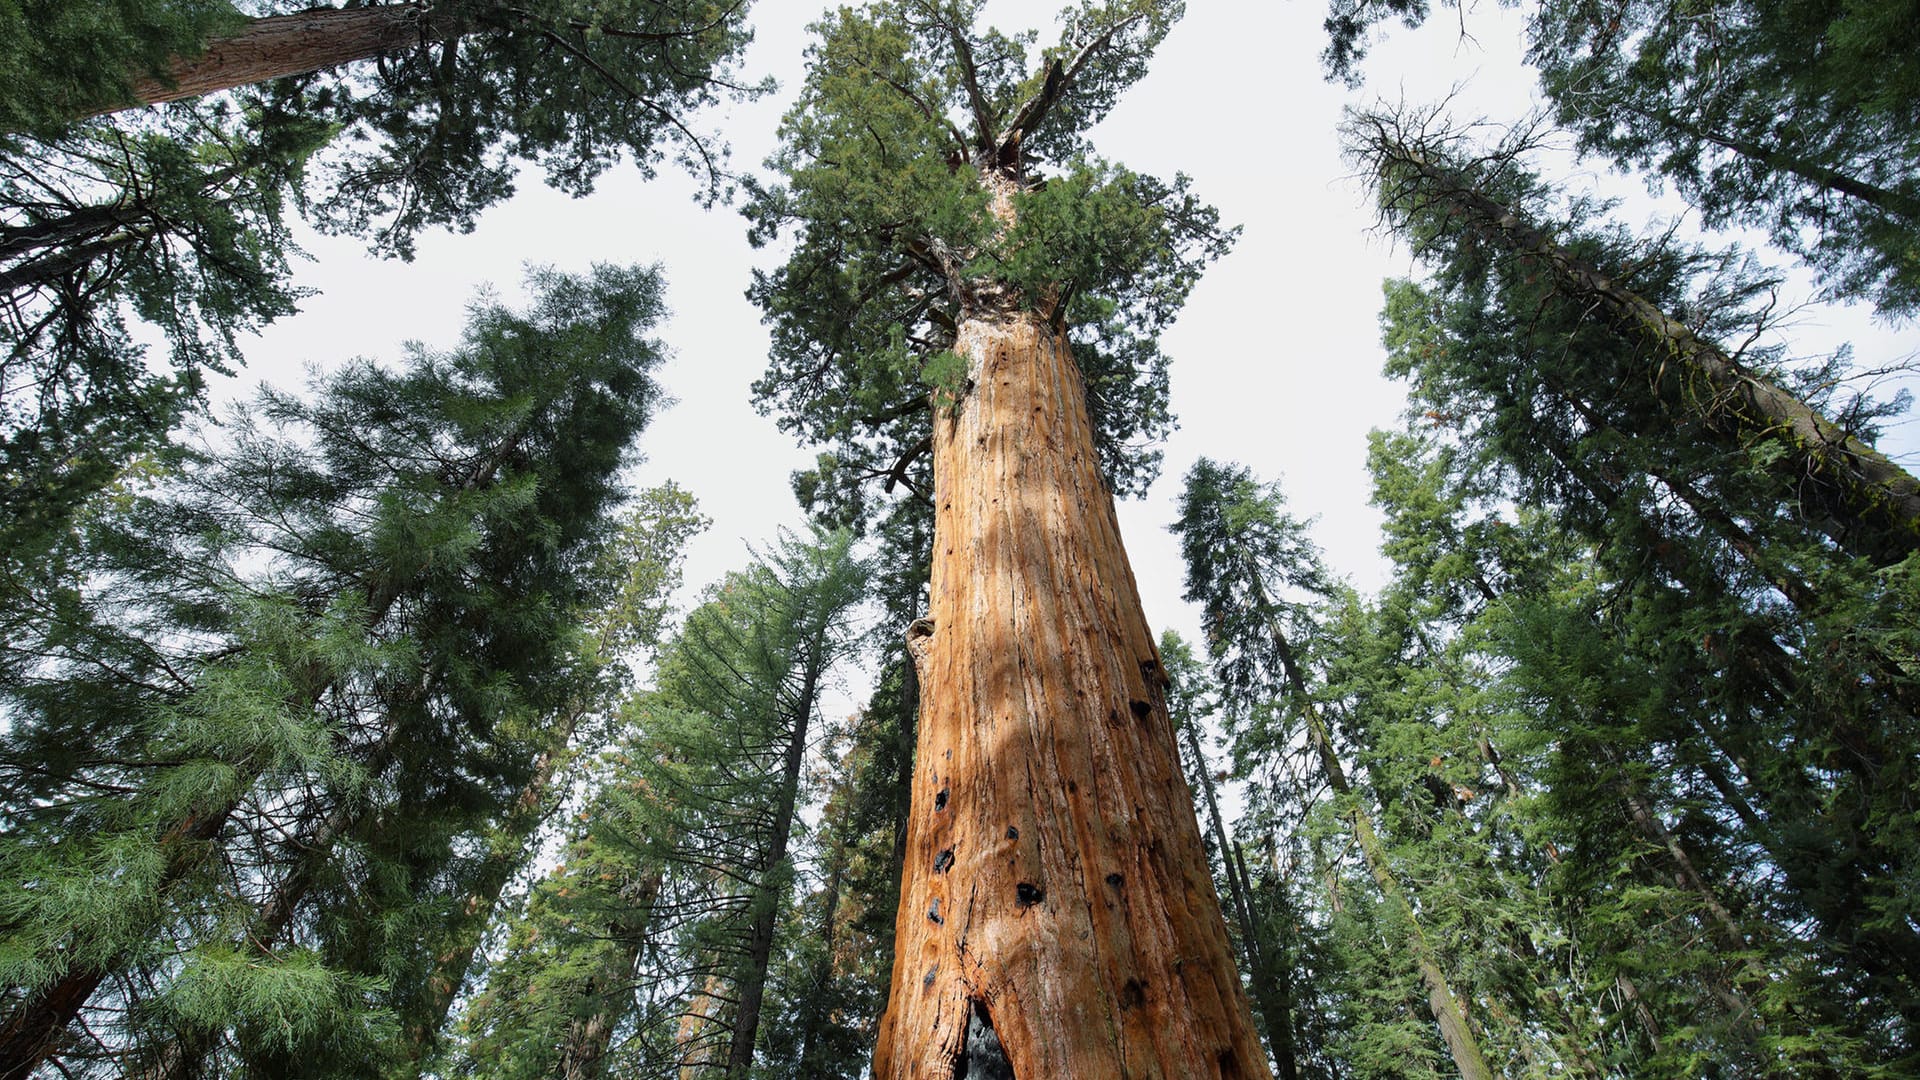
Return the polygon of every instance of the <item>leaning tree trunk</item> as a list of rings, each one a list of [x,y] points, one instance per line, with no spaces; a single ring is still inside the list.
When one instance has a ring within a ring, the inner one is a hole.
[[[1407,178],[1406,198],[1428,198],[1493,245],[1529,263],[1551,279],[1570,301],[1601,313],[1623,333],[1652,345],[1647,375],[1664,399],[1730,445],[1744,448],[1763,441],[1780,451],[1770,467],[1807,514],[1833,519],[1826,528],[1842,548],[1882,564],[1898,562],[1920,547],[1920,481],[1870,444],[1831,421],[1805,401],[1744,364],[1568,248],[1448,166],[1417,148],[1380,134],[1369,149],[1382,176],[1397,173]]]
[[[813,641],[806,659],[802,686],[794,704],[781,775],[760,877],[753,890],[753,922],[749,932],[746,960],[736,992],[737,1007],[728,1049],[726,1076],[743,1079],[751,1071],[772,950],[785,899],[783,868],[787,861],[810,722],[816,707],[816,697],[824,665],[820,640]]]
[[[302,75],[376,57],[430,41],[458,35],[434,24],[427,10],[416,4],[399,3],[347,8],[316,8],[296,13],[255,18],[233,33],[212,39],[200,56],[179,59],[165,75],[132,79],[128,100],[91,109],[90,116],[142,105],[174,101],[286,77]]]
[[[1308,743],[1318,759],[1325,782],[1341,804],[1369,874],[1409,931],[1405,942],[1427,990],[1429,1008],[1462,1080],[1493,1080],[1494,1075],[1484,1055],[1462,999],[1447,979],[1437,950],[1427,936],[1415,906],[1394,871],[1386,849],[1359,794],[1347,776],[1336,751],[1331,728],[1315,703],[1291,644],[1276,621],[1269,626],[1273,647],[1280,659],[1286,684],[1306,723]],[[1270,610],[1273,604],[1261,593],[1255,600]]]
[[[1009,313],[963,319],[955,348],[968,362],[971,387],[934,425],[936,528],[932,574],[932,617],[909,631],[922,685],[920,725],[891,993],[875,1053],[877,1080],[1085,1077],[1263,1079],[1270,1076],[1235,969],[1164,700],[1165,681],[1098,466],[1082,383],[1062,328],[1033,313]]]

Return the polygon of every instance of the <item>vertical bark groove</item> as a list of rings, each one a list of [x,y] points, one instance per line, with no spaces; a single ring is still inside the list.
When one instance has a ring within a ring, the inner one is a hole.
[[[300,12],[256,18],[233,34],[210,41],[202,55],[183,59],[163,77],[136,78],[130,86],[131,101],[95,109],[93,115],[117,111],[131,104],[152,104],[174,101],[285,77],[306,74],[368,59],[445,36],[431,21],[425,7],[410,2],[351,8],[317,8]]]
[[[932,575],[932,635],[922,633],[922,704],[893,982],[874,1063],[878,1079],[951,1080],[968,1057],[978,1002],[1014,1076],[1134,1080],[1268,1075],[1233,961],[1168,717],[1159,662],[1096,458],[1081,379],[1062,329],[1038,315],[1014,313],[963,320],[955,350],[968,360],[973,389],[936,419],[934,441],[936,528]],[[939,903],[940,923],[925,917]]]

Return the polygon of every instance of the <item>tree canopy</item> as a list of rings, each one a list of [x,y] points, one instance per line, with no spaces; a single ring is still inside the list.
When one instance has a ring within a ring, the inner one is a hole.
[[[1067,11],[1057,42],[1035,50],[1037,36],[980,28],[978,0],[903,0],[840,11],[819,25],[807,81],[781,127],[782,149],[769,163],[779,181],[755,190],[747,208],[757,243],[792,235],[794,252],[778,270],[756,274],[751,293],[773,332],[772,365],[756,386],[757,400],[800,438],[834,447],[834,459],[800,485],[813,499],[860,503],[856,485],[874,479],[926,490],[917,466],[926,436],[929,398],[964,393],[964,377],[948,359],[958,321],[1007,305],[1039,312],[1068,326],[1094,418],[1103,469],[1117,492],[1142,491],[1158,467],[1154,443],[1169,426],[1165,360],[1157,342],[1207,263],[1224,253],[1233,236],[1180,176],[1164,182],[1095,156],[1085,133],[1114,107],[1181,12],[1179,3],[1086,3]]]

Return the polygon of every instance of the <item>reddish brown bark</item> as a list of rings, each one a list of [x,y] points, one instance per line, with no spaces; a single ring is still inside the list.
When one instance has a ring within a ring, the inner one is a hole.
[[[375,57],[444,36],[430,22],[427,12],[416,4],[389,4],[354,8],[323,8],[253,19],[235,33],[212,40],[200,56],[181,59],[165,77],[144,77],[131,82],[131,100],[94,110],[94,116],[138,105],[174,101],[285,77],[301,75]]]
[[[922,684],[921,715],[892,986],[874,1061],[878,1080],[953,1080],[1003,1051],[1007,1075],[1019,1078],[1265,1078],[1270,1076],[1235,968],[1164,700],[1164,679],[1098,466],[1080,377],[1062,329],[1037,315],[1008,314],[963,320],[955,350],[968,359],[972,388],[934,423],[936,534],[932,573],[932,622],[912,631]]]

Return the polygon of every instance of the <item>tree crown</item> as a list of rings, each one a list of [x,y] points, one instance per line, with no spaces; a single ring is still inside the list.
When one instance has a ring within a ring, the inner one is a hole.
[[[836,479],[904,478],[910,450],[924,437],[928,390],[964,391],[964,375],[927,364],[950,349],[961,320],[1023,312],[1069,326],[1110,481],[1122,491],[1145,487],[1158,459],[1142,447],[1170,426],[1159,334],[1174,317],[1206,263],[1226,252],[1233,236],[1179,175],[1168,183],[1095,157],[1085,134],[1133,84],[1183,8],[1179,3],[1088,2],[1063,13],[1059,41],[1035,53],[1036,33],[1009,34],[976,26],[980,0],[891,0],[858,10],[843,9],[819,24],[808,77],[782,126],[783,147],[769,162],[780,182],[756,185],[747,211],[756,244],[791,233],[794,247],[782,268],[757,274],[751,293],[773,328],[773,365],[755,389],[763,408],[781,410],[783,425],[811,441],[835,444],[843,460],[861,463]]]

